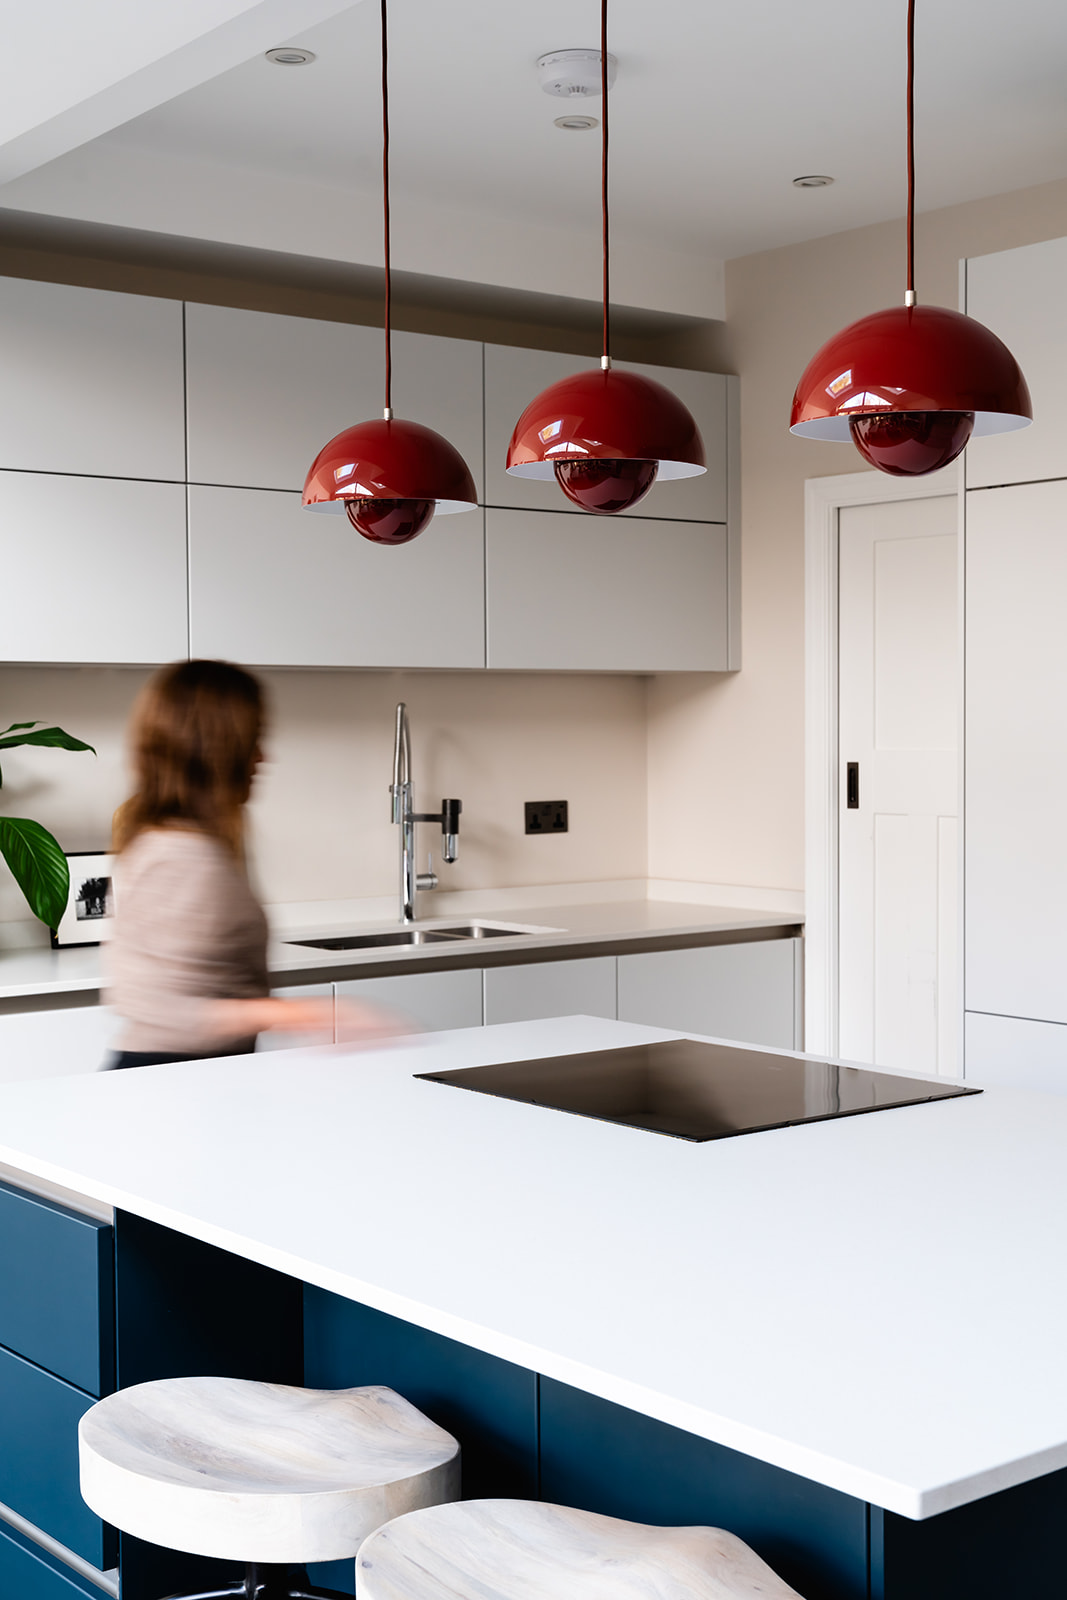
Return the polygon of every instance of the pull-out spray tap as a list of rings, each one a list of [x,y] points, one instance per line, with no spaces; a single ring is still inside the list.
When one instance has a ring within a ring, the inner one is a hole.
[[[409,721],[405,703],[397,704],[392,784],[390,788],[392,808],[392,822],[400,828],[399,914],[401,923],[414,922],[416,891],[436,889],[439,880],[431,868],[424,874],[417,873],[415,866],[415,829],[418,822],[438,823],[442,832],[442,860],[453,864],[458,858],[459,819],[463,803],[456,798],[443,799],[439,813],[415,813],[414,808],[413,783],[411,772],[411,750]]]

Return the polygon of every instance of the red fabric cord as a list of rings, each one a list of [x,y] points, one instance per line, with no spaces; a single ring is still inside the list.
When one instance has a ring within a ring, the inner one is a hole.
[[[907,110],[906,114],[907,128],[907,174],[908,188],[907,211],[907,290],[914,292],[914,204],[915,182],[914,145],[914,52],[915,0],[908,0],[907,29]]]
[[[603,322],[602,345],[604,358],[610,357],[609,338],[609,217],[608,194],[608,149],[609,131],[608,108],[608,67],[607,32],[608,0],[601,0],[601,82],[602,104],[602,235],[603,269]]]
[[[381,87],[383,134],[383,225],[385,281],[384,308],[385,356],[385,406],[387,413],[391,410],[391,276],[390,221],[389,142],[388,55],[387,0],[381,0]]]

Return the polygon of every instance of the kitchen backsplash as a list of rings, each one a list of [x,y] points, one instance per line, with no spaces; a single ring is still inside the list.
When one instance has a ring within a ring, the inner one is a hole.
[[[254,874],[267,903],[331,901],[390,895],[395,892],[397,834],[388,819],[395,703],[405,699],[412,721],[416,799],[419,809],[435,810],[444,795],[457,795],[464,801],[459,860],[454,867],[439,866],[440,834],[429,825],[419,827],[420,854],[432,848],[443,888],[462,890],[644,878],[647,872],[646,679],[628,676],[321,671],[263,672],[273,710],[263,766],[253,795],[251,849]],[[56,722],[96,746],[97,756],[21,749],[5,756],[2,813],[31,816],[52,830],[68,851],[107,848],[112,813],[129,789],[123,738],[129,709],[148,672],[130,668],[0,667],[0,726],[34,717]],[[569,832],[537,838],[524,835],[524,800],[568,800]],[[25,923],[26,908],[6,871],[0,872],[0,923]]]

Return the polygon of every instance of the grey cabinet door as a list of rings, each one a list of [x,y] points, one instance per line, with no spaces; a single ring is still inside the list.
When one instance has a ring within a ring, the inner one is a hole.
[[[1067,398],[1064,394],[1060,362],[1067,340],[1067,311],[1062,288],[1067,277],[1067,237],[969,260],[965,263],[966,311],[1005,341],[1024,372],[1033,400],[1034,422],[1024,429],[972,440],[964,458],[967,488],[1067,477]]]
[[[733,945],[708,946],[695,949],[625,955],[618,958],[618,1019],[738,1041],[790,1049],[796,1048],[796,969],[799,940],[776,939]]]
[[[555,482],[510,477],[505,470],[506,454],[514,426],[527,406],[545,387],[573,373],[597,367],[596,359],[489,344],[485,348],[485,405],[486,503],[493,506],[518,507],[585,515],[565,499]],[[723,375],[631,363],[619,363],[620,370],[634,371],[662,383],[678,396],[693,414],[704,441],[708,471],[694,478],[657,483],[632,516],[727,522],[728,490],[727,481],[729,382]]]
[[[185,490],[180,484],[0,471],[0,556],[7,596],[0,645],[5,660],[15,662],[154,664],[187,655]],[[9,603],[21,595],[26,603]]]
[[[727,670],[729,636],[726,528],[719,524],[492,509],[486,510],[487,662],[489,668],[647,672]]]
[[[190,632],[193,655],[228,657],[263,666],[472,668],[484,666],[483,512],[479,510],[436,519],[410,546],[377,546],[359,536],[344,516],[317,514],[301,508],[299,495],[274,491],[193,485],[189,490]]]
[[[30,471],[171,480],[184,479],[184,440],[181,302],[3,277],[0,292],[0,467]]]
[[[381,329],[191,303],[186,308],[189,451],[189,479],[195,483],[300,490],[315,456],[328,440],[352,424],[381,416],[384,388],[384,344]],[[473,342],[400,332],[393,334],[393,399],[397,416],[416,420],[442,433],[463,455],[482,493],[482,346]]]
[[[346,980],[334,985],[338,1000],[349,999],[379,1005],[411,1021],[420,1029],[433,1031],[480,1026],[483,1020],[482,973],[480,969],[402,974],[382,978]]]
[[[587,1015],[614,1019],[616,1015],[616,962],[613,956],[596,957],[489,968],[484,972],[485,1024],[523,1021],[573,1015]]]

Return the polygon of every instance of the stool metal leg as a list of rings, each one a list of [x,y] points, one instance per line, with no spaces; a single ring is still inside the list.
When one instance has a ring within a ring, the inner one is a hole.
[[[337,1591],[308,1585],[302,1569],[275,1565],[247,1564],[244,1579],[222,1588],[170,1596],[167,1600],[351,1600],[350,1596]]]

